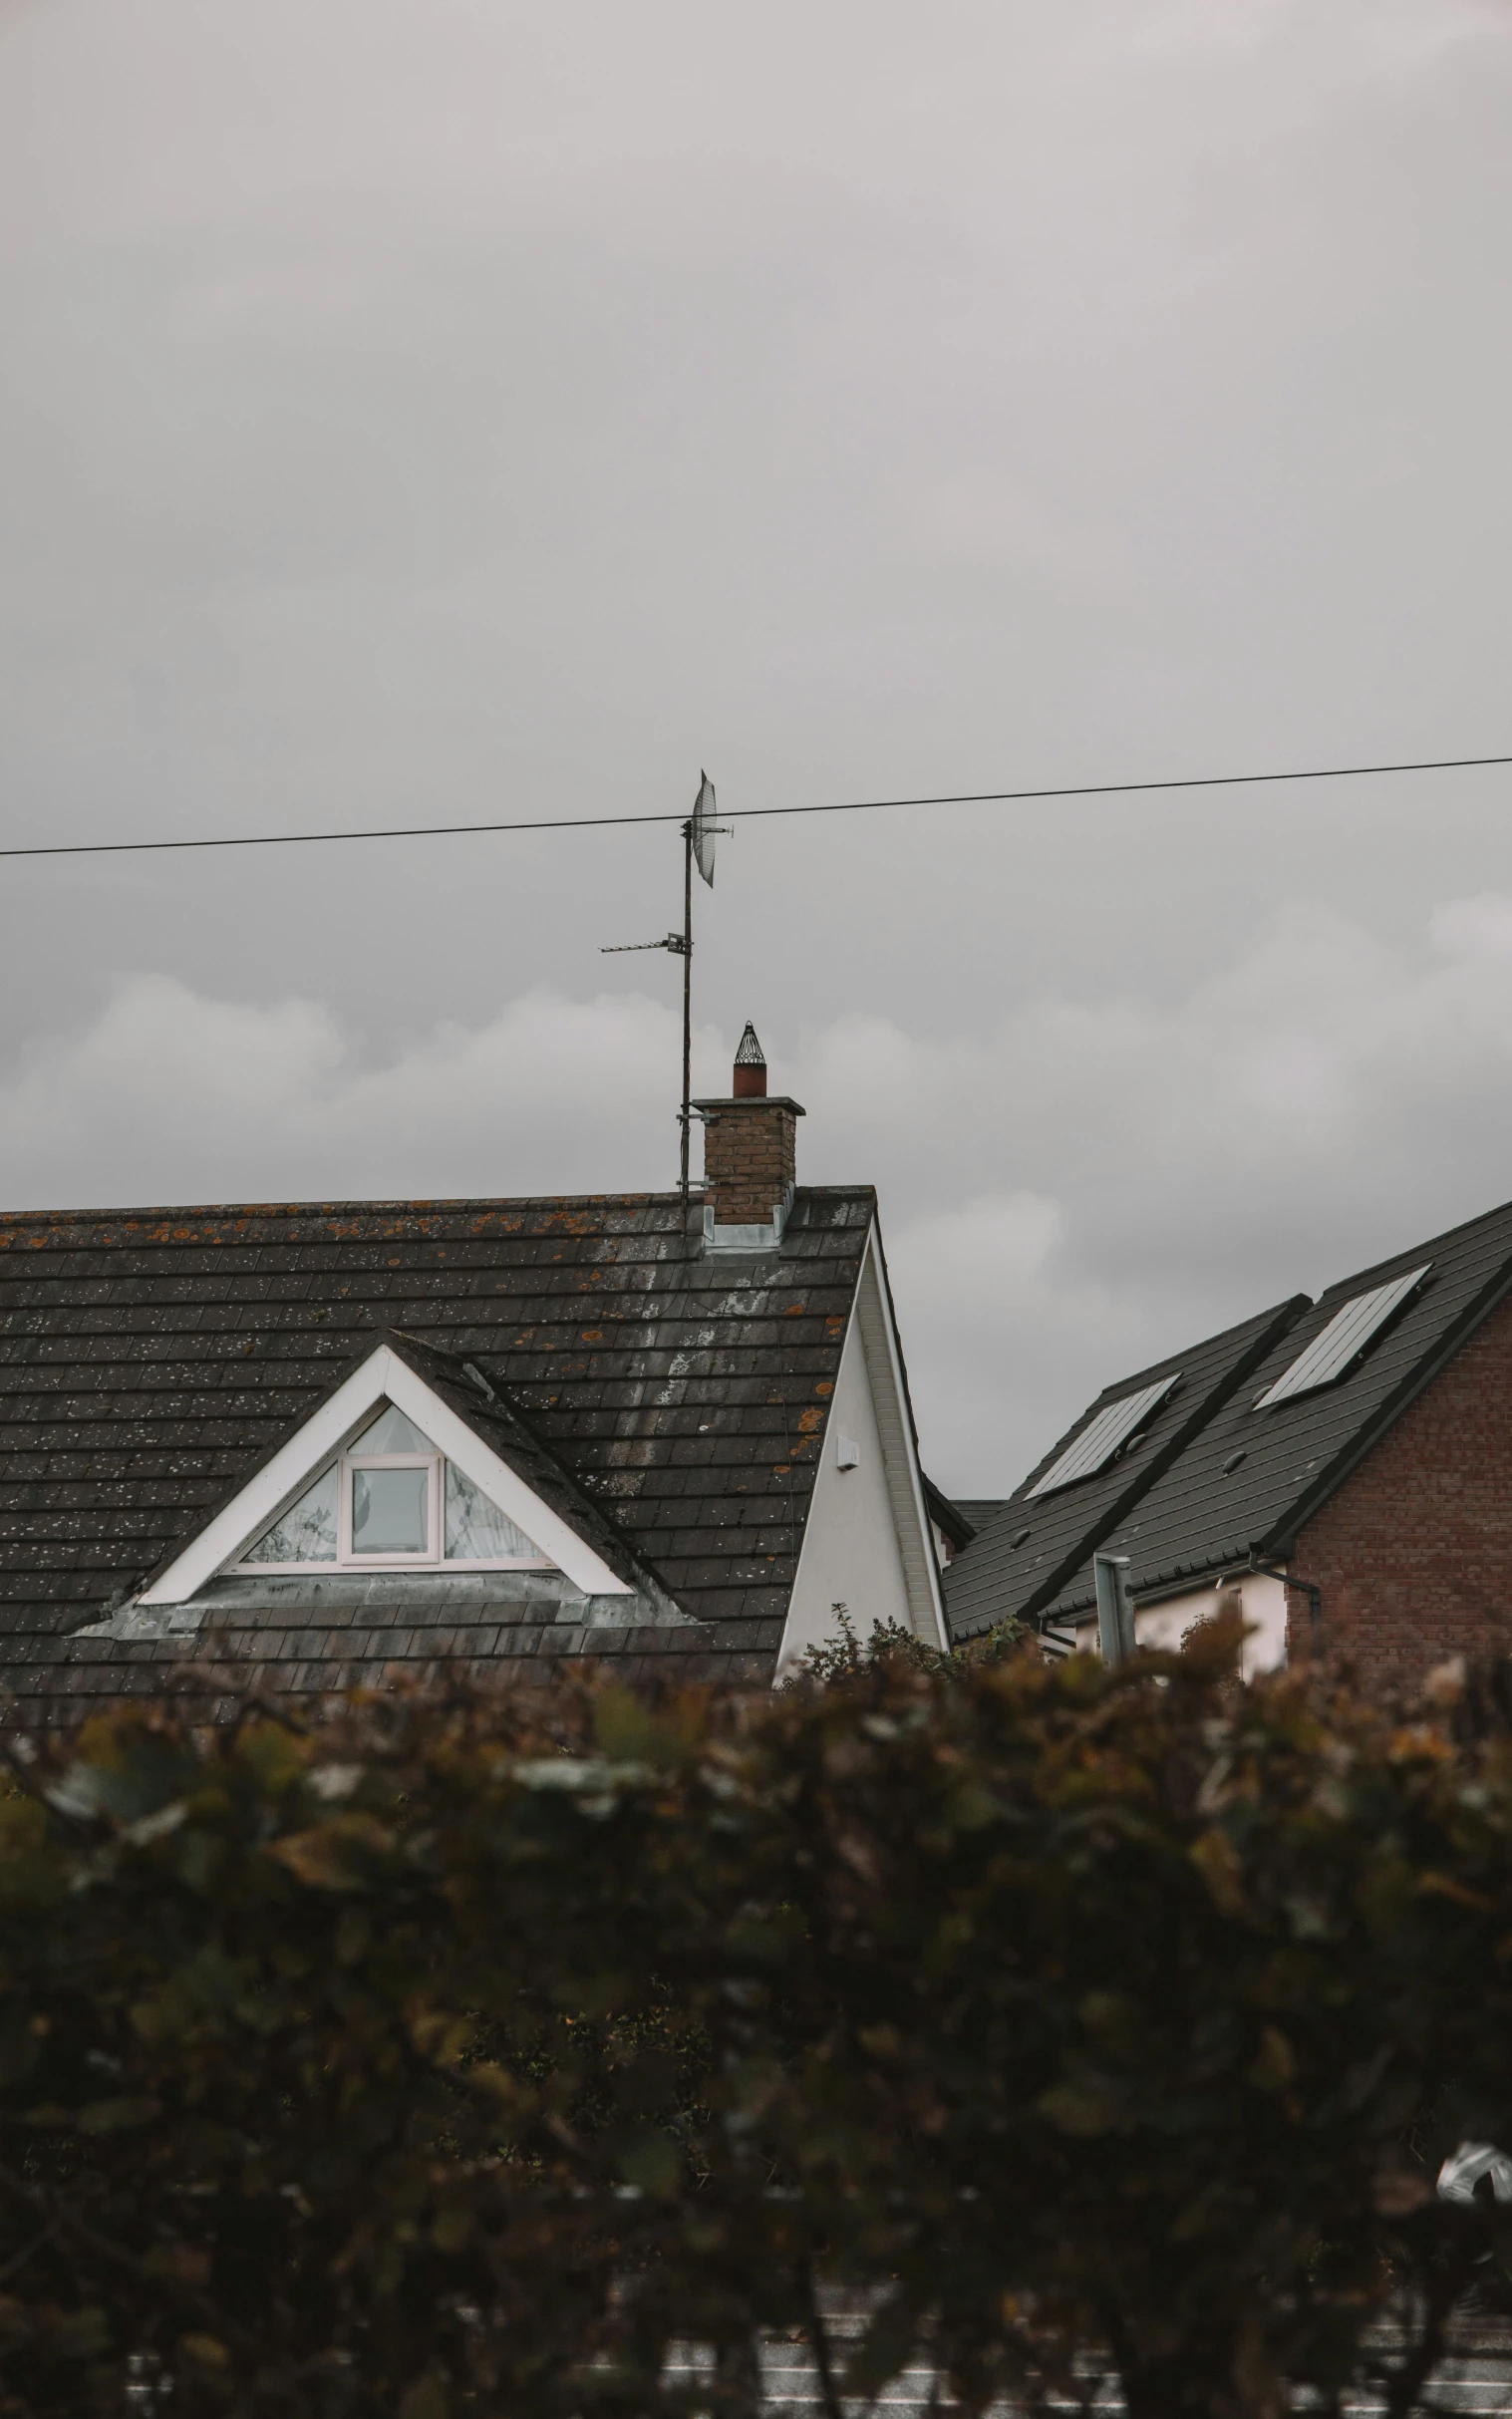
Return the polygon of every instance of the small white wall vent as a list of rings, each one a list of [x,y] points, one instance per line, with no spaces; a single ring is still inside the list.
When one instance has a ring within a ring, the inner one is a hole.
[[[849,1470],[858,1466],[860,1459],[860,1447],[856,1441],[843,1435],[837,1435],[836,1444],[836,1460],[839,1470]]]

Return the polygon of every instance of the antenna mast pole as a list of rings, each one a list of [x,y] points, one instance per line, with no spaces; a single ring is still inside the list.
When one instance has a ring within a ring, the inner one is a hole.
[[[685,913],[683,939],[683,1036],[680,1169],[680,1193],[686,1205],[690,1190],[691,1068],[691,979],[693,946],[692,923],[692,878],[694,859],[694,824],[691,818],[683,824],[685,851]]]
[[[692,878],[695,863],[707,884],[714,886],[715,834],[731,829],[713,821],[717,801],[714,786],[704,771],[692,816],[681,825],[684,844],[684,922],[682,931],[669,933],[664,939],[646,944],[618,945],[602,950],[601,955],[660,949],[683,958],[682,1089],[680,1113],[681,1134],[679,1191],[685,1206],[690,1195],[691,1054]]]

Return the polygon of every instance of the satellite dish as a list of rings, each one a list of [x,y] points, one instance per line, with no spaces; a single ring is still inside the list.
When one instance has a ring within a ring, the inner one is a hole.
[[[693,850],[700,874],[709,886],[714,886],[716,790],[706,772],[702,772],[700,789],[694,807],[692,819]]]

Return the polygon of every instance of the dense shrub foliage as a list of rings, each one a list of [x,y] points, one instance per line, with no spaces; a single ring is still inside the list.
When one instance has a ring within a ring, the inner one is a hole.
[[[1464,2134],[1512,2141],[1512,1742],[1494,1690],[1441,1674],[1422,1707],[1394,1714],[1303,1672],[1238,1689],[1221,1631],[1185,1657],[1046,1667],[1030,1653],[948,1671],[887,1655],[757,1704],[692,1696],[652,1707],[592,1683],[548,1698],[373,1699],[304,1731],[265,1709],[201,1732],[161,1709],[16,1754],[0,1832],[0,2412],[58,2415],[96,2411],[623,2419],[690,2406],[663,2363],[679,2337],[713,2347],[699,2408],[751,2410],[759,2329],[812,2329],[821,2289],[866,2287],[870,2329],[830,2397],[875,2386],[925,2344],[969,2406],[1052,2388],[1078,2347],[1112,2357],[1136,2417],[1276,2412],[1297,2380],[1333,2397],[1376,2360],[1397,2409],[1410,2408],[1450,2307],[1501,2277],[1496,2209],[1435,2202],[1437,2160]]]

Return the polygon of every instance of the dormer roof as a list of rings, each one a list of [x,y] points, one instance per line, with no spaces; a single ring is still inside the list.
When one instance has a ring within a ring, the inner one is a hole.
[[[330,1461],[351,1430],[385,1403],[396,1403],[426,1439],[466,1464],[467,1474],[586,1596],[642,1595],[648,1606],[679,1618],[657,1575],[553,1454],[525,1425],[473,1362],[460,1362],[396,1330],[379,1329],[250,1472],[233,1483],[200,1526],[171,1550],[134,1593],[137,1608],[190,1605],[210,1579],[239,1559],[275,1515]]]

